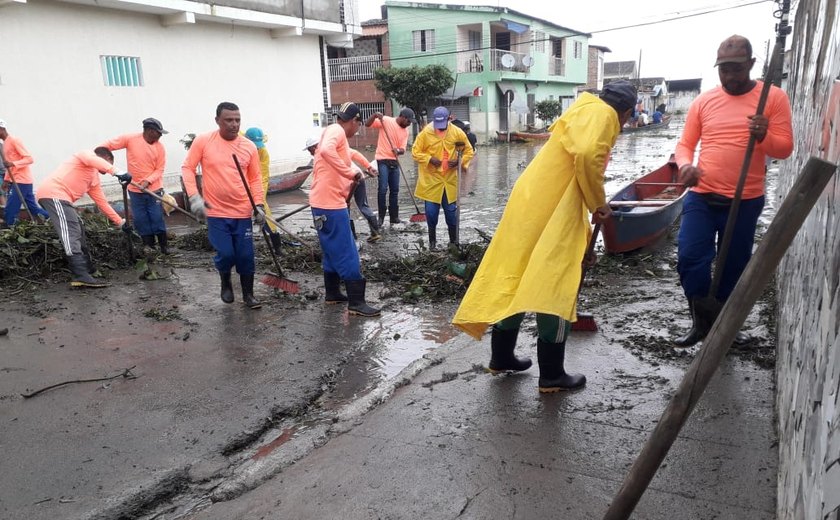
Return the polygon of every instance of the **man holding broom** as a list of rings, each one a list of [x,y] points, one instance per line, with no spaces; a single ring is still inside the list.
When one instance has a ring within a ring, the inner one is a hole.
[[[378,215],[380,227],[384,224],[386,211],[390,212],[390,224],[401,224],[399,217],[399,205],[398,198],[400,178],[400,167],[397,156],[405,154],[408,138],[408,129],[415,120],[415,112],[407,107],[402,109],[396,118],[386,116],[379,112],[372,114],[365,122],[365,126],[378,129],[378,138],[375,156],[379,176],[378,187]]]
[[[207,220],[208,238],[216,251],[214,262],[221,279],[221,298],[224,303],[234,302],[231,274],[234,265],[240,278],[243,301],[250,309],[258,309],[262,305],[254,296],[255,259],[251,215],[257,225],[263,225],[265,221],[262,211],[264,206],[259,157],[256,146],[248,139],[240,135],[241,116],[238,105],[228,102],[222,102],[217,107],[215,120],[219,130],[199,135],[193,140],[181,170],[191,210],[198,218]],[[236,155],[242,167],[258,210],[254,212],[246,189],[241,179],[232,155]],[[204,197],[198,193],[196,182],[196,168],[201,163]]]
[[[142,121],[142,132],[121,135],[107,141],[101,145],[112,151],[125,149],[127,166],[133,177],[133,183],[127,186],[134,226],[146,246],[154,249],[156,237],[162,254],[169,255],[166,225],[163,216],[162,204],[158,199],[143,191],[144,189],[163,197],[162,181],[166,158],[165,148],[160,142],[161,135],[168,133],[158,119],[148,118]]]
[[[627,80],[606,84],[599,98],[586,92],[550,127],[551,137],[516,182],[495,234],[453,320],[454,324],[478,340],[492,324],[490,372],[524,371],[531,366],[531,360],[516,358],[514,351],[521,322],[526,312],[535,312],[538,332],[537,351],[540,372],[538,386],[540,393],[582,388],[587,380],[584,375],[566,373],[564,366],[566,338],[576,317],[577,294],[582,272],[582,261],[594,264],[594,258],[584,258],[590,235],[589,212],[598,223],[608,218],[611,212],[605,198],[604,174],[609,154],[624,123],[629,119],[636,101],[636,90]]]

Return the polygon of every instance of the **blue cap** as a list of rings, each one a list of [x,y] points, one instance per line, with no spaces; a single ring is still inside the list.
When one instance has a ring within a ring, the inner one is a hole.
[[[258,149],[265,147],[264,140],[264,132],[259,128],[253,127],[246,130],[245,137],[254,143]]]
[[[435,108],[433,114],[433,120],[434,128],[441,130],[446,129],[449,121],[449,111],[446,107],[440,106]]]

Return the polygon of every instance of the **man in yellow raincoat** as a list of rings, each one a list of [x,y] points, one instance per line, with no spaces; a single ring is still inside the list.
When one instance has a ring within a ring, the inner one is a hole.
[[[478,340],[492,324],[490,372],[521,371],[531,367],[531,360],[517,358],[514,353],[519,328],[525,312],[537,313],[539,381],[539,392],[552,392],[582,388],[586,381],[585,375],[565,373],[565,340],[576,317],[577,292],[582,271],[582,259],[594,264],[594,258],[583,259],[591,233],[588,214],[593,213],[594,221],[602,221],[611,215],[604,193],[604,174],[609,154],[624,123],[629,119],[636,101],[636,90],[628,81],[616,81],[605,86],[600,98],[585,92],[550,128],[552,135],[515,184],[495,234],[453,320],[454,324]]]
[[[436,230],[440,209],[443,207],[451,244],[457,243],[457,204],[461,204],[458,196],[460,179],[458,173],[458,154],[461,150],[461,171],[465,170],[473,156],[474,152],[465,133],[458,127],[450,123],[448,109],[441,106],[433,111],[433,121],[425,126],[415,140],[412,150],[413,159],[419,164],[419,174],[414,196],[425,201],[425,212],[428,228],[430,249],[436,249]]]
[[[265,145],[268,137],[259,127],[251,127],[246,130],[244,136],[254,143],[257,148],[260,161],[260,166],[263,191],[263,196],[267,198],[270,175],[270,156],[268,150]],[[276,227],[271,223],[267,221],[263,225],[269,233],[271,243],[270,245],[274,250],[276,254],[280,254],[282,242],[281,237]],[[264,211],[267,217],[271,220],[272,214],[269,206],[267,203],[264,207]]]

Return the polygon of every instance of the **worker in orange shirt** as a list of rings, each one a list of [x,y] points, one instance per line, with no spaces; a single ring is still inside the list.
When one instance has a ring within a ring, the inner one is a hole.
[[[309,197],[314,222],[323,254],[322,259],[327,303],[348,300],[348,313],[363,316],[378,316],[381,310],[368,305],[365,299],[366,281],[362,274],[359,256],[352,234],[347,203],[350,193],[358,182],[363,182],[363,173],[353,166],[348,139],[357,133],[361,125],[361,109],[354,103],[346,102],[339,109],[336,122],[324,129],[314,158],[313,179]],[[347,293],[346,298],[340,291],[340,280],[344,280]]]
[[[378,221],[381,227],[384,223],[386,211],[390,212],[390,224],[400,224],[398,199],[400,175],[400,168],[397,156],[405,154],[409,133],[409,128],[415,120],[415,112],[410,108],[406,107],[401,110],[396,118],[384,115],[378,111],[373,114],[365,121],[365,126],[378,129],[378,138],[375,156],[379,175],[378,188]]]
[[[132,174],[133,182],[159,196],[163,196],[162,180],[166,157],[166,152],[160,141],[161,136],[168,133],[158,119],[148,118],[142,121],[143,132],[122,135],[107,141],[101,145],[112,151],[125,149],[128,171]],[[162,254],[169,255],[166,227],[163,216],[163,210],[161,201],[130,184],[127,188],[130,199],[131,211],[133,218],[133,225],[147,247],[154,248],[156,236]]]
[[[721,42],[715,64],[718,68],[720,86],[701,94],[690,104],[682,135],[677,145],[675,154],[681,181],[691,188],[684,201],[678,238],[678,259],[677,268],[692,319],[692,327],[684,336],[674,339],[673,343],[680,347],[688,347],[704,339],[717,316],[710,316],[697,301],[709,295],[711,284],[711,268],[727,224],[730,209],[740,177],[740,170],[751,135],[755,140],[755,146],[744,185],[732,236],[717,294],[711,295],[722,304],[727,300],[751,257],[757,222],[765,203],[766,157],[781,159],[789,156],[794,148],[789,99],[783,89],[770,86],[763,115],[755,114],[764,84],[749,77],[755,63],[750,42],[742,36],[734,35]],[[747,335],[739,332],[734,340],[738,345],[751,341]],[[694,165],[695,151],[700,143],[699,161]]]
[[[255,144],[240,134],[241,117],[238,105],[228,102],[222,102],[217,106],[215,119],[218,129],[198,136],[193,141],[181,169],[184,184],[189,200],[191,211],[200,219],[207,219],[208,237],[216,252],[214,262],[221,279],[221,300],[226,303],[233,303],[234,296],[230,271],[235,267],[240,278],[243,301],[249,308],[256,309],[262,305],[254,296],[254,281],[255,265],[252,215],[257,225],[264,225],[264,198],[262,187],[259,156]],[[233,158],[234,154],[238,159],[257,207],[255,213]],[[200,163],[202,172],[203,196],[197,191],[196,170]]]
[[[128,233],[134,233],[126,221],[110,206],[101,188],[99,174],[112,173],[123,185],[131,182],[131,176],[126,172],[121,173],[113,166],[114,158],[110,150],[104,147],[98,147],[93,151],[83,151],[76,154],[57,169],[38,187],[39,198],[38,203],[45,209],[65,251],[72,276],[71,287],[85,287],[100,288],[109,285],[91,276],[96,270],[92,263],[86,241],[84,226],[73,205],[78,199],[87,194],[113,223]]]
[[[7,226],[12,226],[16,222],[22,203],[25,203],[34,216],[48,218],[48,213],[37,204],[33,190],[33,178],[30,167],[34,160],[19,138],[8,133],[7,124],[4,120],[0,120],[0,139],[3,143],[4,164],[6,171],[4,177],[4,192],[10,185],[13,177],[25,201],[21,201],[17,189],[11,189],[6,203],[4,219]]]

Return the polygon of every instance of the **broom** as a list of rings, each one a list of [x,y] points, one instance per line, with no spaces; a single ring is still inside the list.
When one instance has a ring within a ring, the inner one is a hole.
[[[572,323],[571,330],[576,331],[585,331],[594,332],[598,330],[594,317],[591,313],[577,313],[577,321]],[[600,223],[596,223],[590,239],[584,259],[593,253],[600,229],[601,225]],[[581,278],[578,290],[578,298],[580,293],[588,267],[584,264],[582,271]]]
[[[401,166],[391,139],[383,123],[382,130],[391,148],[394,152],[398,168],[407,188],[409,194],[415,207],[416,213],[409,218],[410,222],[426,222],[426,217],[425,213],[421,212],[414,196],[412,192],[406,176]]]
[[[285,278],[264,224],[260,226],[262,234],[277,270],[277,274],[269,273],[264,276],[261,281],[265,284],[284,291],[291,294],[296,294],[300,291],[298,282]],[[260,212],[255,203],[251,192],[236,154],[232,154],[232,156],[254,212],[259,213],[265,218],[264,213]]]

